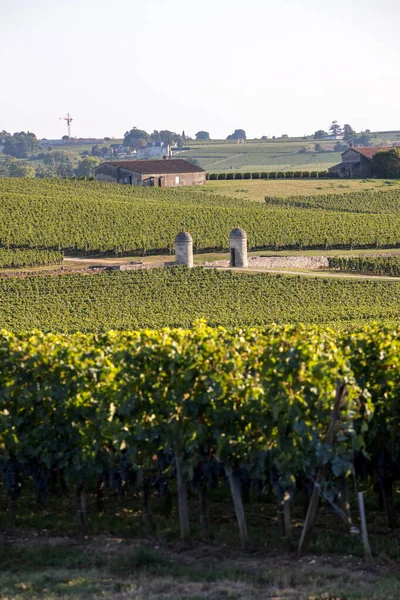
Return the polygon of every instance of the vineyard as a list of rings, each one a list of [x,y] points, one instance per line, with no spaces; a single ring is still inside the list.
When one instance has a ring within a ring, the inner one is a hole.
[[[362,323],[374,320],[393,322],[399,319],[400,282],[387,282],[271,275],[262,273],[238,273],[202,268],[171,267],[167,268],[125,272],[105,272],[94,275],[73,274],[0,279],[0,327],[16,332],[37,329],[55,332],[98,332],[112,329],[123,330],[146,327],[157,328],[168,326],[189,328],[195,319],[204,318],[211,324],[229,327],[267,325],[272,322],[281,323],[294,323],[298,322],[328,324]]]
[[[99,335],[12,334],[3,331],[0,338],[0,460],[3,477],[3,489],[9,500],[9,519],[16,520],[20,493],[32,481],[39,505],[45,505],[54,494],[68,495],[75,489],[81,526],[87,527],[86,493],[96,490],[98,511],[103,511],[104,492],[114,489],[128,498],[140,491],[142,516],[148,532],[158,529],[151,506],[158,496],[168,514],[178,514],[181,538],[188,539],[194,524],[189,496],[196,499],[196,511],[203,537],[208,539],[212,500],[218,491],[218,502],[230,494],[242,546],[250,541],[244,500],[251,492],[261,507],[266,494],[274,493],[282,538],[306,550],[316,516],[309,509],[304,527],[294,526],[292,511],[311,493],[320,490],[327,504],[340,514],[348,529],[356,527],[351,489],[362,490],[375,480],[389,528],[396,527],[397,508],[394,493],[400,477],[400,447],[398,429],[400,414],[400,330],[371,326],[358,331],[337,333],[330,329],[272,326],[261,329],[213,329],[200,322],[190,330],[137,331]],[[269,536],[268,520],[259,534],[260,540]],[[347,551],[355,547],[352,539]]]
[[[383,192],[349,193],[345,195],[274,201],[267,204],[209,195],[195,191],[136,187],[80,181],[4,179],[0,180],[0,245],[6,248],[62,250],[71,253],[101,253],[120,254],[173,252],[174,240],[178,230],[190,230],[196,252],[227,248],[230,230],[239,224],[247,231],[250,249],[320,248],[393,247],[400,243],[400,215],[397,209],[400,193],[394,189]],[[350,211],[344,207],[357,207]]]
[[[20,249],[12,249],[0,248],[0,268],[19,268],[39,266],[43,266],[61,264],[64,257],[63,252],[58,251],[44,250]]]
[[[341,271],[354,272],[366,274],[370,274],[396,276],[400,276],[400,261],[399,257],[392,257],[328,257],[329,268],[334,269],[338,269]]]
[[[398,214],[400,207],[400,189],[386,191],[365,191],[342,194],[324,194],[306,197],[300,196],[294,196],[285,198],[265,197],[265,203],[270,206],[275,206],[311,209],[316,209],[354,213],[367,213],[369,219],[371,214]]]

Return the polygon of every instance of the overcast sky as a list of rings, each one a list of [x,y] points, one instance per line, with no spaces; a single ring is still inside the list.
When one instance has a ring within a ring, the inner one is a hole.
[[[70,112],[73,117],[72,134],[78,137],[120,137],[133,126],[147,130],[168,129],[193,135],[199,130],[207,130],[213,138],[224,138],[236,128],[244,128],[249,137],[280,135],[302,135],[328,126],[333,119],[350,124],[357,130],[368,128],[372,130],[400,129],[400,52],[399,48],[400,0],[201,0],[197,2],[176,0],[0,0],[0,21],[1,25],[0,130],[14,131],[31,130],[39,137],[58,138],[66,133],[66,124],[58,119]]]

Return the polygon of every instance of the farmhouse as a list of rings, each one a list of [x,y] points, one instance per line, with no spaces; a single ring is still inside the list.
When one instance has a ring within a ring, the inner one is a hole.
[[[197,185],[205,183],[205,171],[199,167],[192,164],[182,159],[166,159],[159,160],[129,160],[105,162],[95,168],[95,180],[132,185],[138,185],[160,187],[174,187],[184,185]]]
[[[352,147],[342,153],[342,162],[328,169],[329,172],[340,178],[359,178],[370,177],[373,175],[372,166],[372,160],[375,154],[380,151],[389,151],[394,146],[382,146],[380,147]]]

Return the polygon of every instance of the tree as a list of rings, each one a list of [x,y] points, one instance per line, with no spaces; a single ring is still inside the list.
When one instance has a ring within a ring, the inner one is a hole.
[[[34,134],[30,132],[19,132],[12,135],[7,134],[5,138],[4,146],[3,150],[4,154],[18,158],[26,158],[28,154],[34,152],[39,147],[39,142]]]
[[[53,150],[49,152],[44,160],[46,167],[46,176],[51,177],[71,177],[75,174],[75,170],[78,164],[78,155],[73,152],[69,152],[61,150]]]
[[[371,136],[364,133],[360,136],[356,138],[353,138],[353,144],[357,146],[366,146],[370,145],[371,141]]]
[[[337,120],[333,120],[329,128],[329,130],[331,133],[331,135],[336,137],[337,136],[342,132],[342,129]]]
[[[138,139],[143,139],[148,140],[150,136],[149,135],[146,131],[138,129],[134,127],[129,131],[127,131],[124,135],[124,139],[123,144],[124,146],[128,146],[131,148],[135,148]]]
[[[0,173],[1,176],[10,177],[25,178],[35,178],[35,169],[30,165],[26,163],[19,161],[14,158],[8,157],[2,163],[2,167]]]
[[[245,140],[246,138],[246,134],[245,130],[241,129],[236,129],[233,134],[229,135],[228,135],[226,139],[231,140],[236,140],[240,139]]]
[[[326,131],[322,130],[318,130],[314,133],[313,138],[317,140],[326,138],[328,135],[328,133]]]
[[[322,152],[323,150],[323,149],[320,143],[316,143],[318,144],[315,144],[315,152]]]
[[[147,146],[147,140],[143,138],[140,138],[136,140],[136,148],[142,148],[146,146]]]
[[[400,148],[393,148],[389,150],[377,152],[374,156],[372,160],[373,172],[376,177],[385,178],[400,178]]]
[[[208,140],[210,139],[210,135],[208,132],[204,131],[200,131],[195,134],[196,141],[197,140]]]
[[[91,155],[93,157],[97,157],[101,155],[99,145],[97,144],[92,146]]]
[[[64,135],[63,137],[62,135],[62,141],[63,141],[65,142],[70,140],[70,137],[68,135]]]
[[[335,144],[334,148],[334,152],[342,152],[346,151],[349,147],[348,145],[339,141]]]
[[[353,139],[356,135],[356,133],[349,124],[345,124],[343,128],[344,140],[348,142],[353,140]]]
[[[100,159],[94,156],[88,156],[80,160],[75,170],[75,175],[78,177],[90,177],[94,176],[94,169],[101,163]]]

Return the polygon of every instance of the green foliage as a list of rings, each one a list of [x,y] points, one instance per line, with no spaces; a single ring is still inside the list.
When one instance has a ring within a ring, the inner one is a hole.
[[[344,194],[323,194],[312,196],[268,197],[268,202],[277,206],[310,209],[308,210],[319,209],[326,211],[333,211],[341,213],[345,212],[350,213],[365,213],[369,215],[381,215],[382,218],[388,214],[396,215],[400,210],[400,189],[385,190],[353,192]]]
[[[24,178],[31,178],[35,177],[35,169],[28,163],[17,160],[11,157],[7,157],[2,163],[0,167],[1,176],[9,177]]]
[[[0,268],[16,268],[41,266],[61,264],[63,260],[63,253],[59,251],[40,250],[18,249],[20,248],[12,249],[0,248]]]
[[[229,473],[233,464],[239,464],[264,484],[274,477],[281,490],[293,488],[297,480],[312,478],[319,467],[325,466],[333,485],[339,476],[354,473],[354,456],[362,451],[366,457],[388,451],[393,462],[399,459],[400,448],[398,432],[400,379],[400,330],[371,326],[359,331],[342,333],[302,326],[292,327],[272,325],[262,329],[213,329],[199,321],[191,330],[166,329],[108,333],[103,335],[46,335],[38,331],[18,336],[2,330],[0,337],[0,462],[17,461],[22,471],[34,468],[61,474],[69,483],[80,484],[121,466],[121,451],[127,464],[142,472],[154,466],[154,455],[162,450],[179,455],[187,479],[201,459],[212,456]],[[326,436],[332,417],[332,409],[338,385],[347,385],[347,392],[337,412],[333,438],[330,442]]]
[[[195,134],[196,141],[197,140],[209,140],[210,138],[209,132],[204,131],[200,131]]]
[[[134,127],[129,131],[125,132],[124,136],[123,145],[128,147],[135,148],[138,140],[140,139],[149,140],[149,135],[146,131],[138,129]]]
[[[8,134],[4,135],[5,143],[4,141],[3,153],[18,158],[25,158],[38,148],[39,142],[34,134],[30,132],[19,132],[12,135]]]
[[[386,275],[395,276],[400,276],[400,257],[397,256],[393,257],[328,257],[329,268],[334,269],[338,269],[342,271],[358,272],[366,274]]]
[[[246,134],[245,130],[241,129],[236,129],[233,134],[228,135],[226,139],[229,140],[238,140],[240,139],[245,140],[246,138]]]
[[[101,163],[100,159],[93,156],[88,156],[80,160],[75,170],[75,175],[78,177],[88,177],[94,175],[94,169]]]
[[[45,169],[45,177],[63,177],[72,178],[75,174],[75,170],[78,166],[79,159],[78,155],[74,152],[62,150],[51,150],[46,155],[44,159]]]
[[[328,133],[326,131],[322,130],[319,130],[315,132],[313,136],[314,139],[323,139],[328,136]]]
[[[375,176],[382,178],[400,178],[400,148],[393,148],[388,151],[377,152],[374,156],[372,160],[373,171]]]
[[[0,326],[16,332],[29,330],[33,328],[56,332],[94,332],[148,327],[159,328],[166,326],[190,327],[194,320],[204,317],[210,324],[228,327],[266,325],[272,322],[283,323],[299,322],[325,324],[334,323],[365,322],[376,320],[392,322],[400,318],[399,294],[400,283],[360,280],[309,278],[226,271],[198,268],[173,267],[169,268],[124,272],[107,272],[91,275],[71,274],[52,276],[31,276],[23,278],[0,278]]]
[[[267,204],[209,195],[205,191],[136,187],[87,181],[33,180],[1,178],[0,183],[0,243],[4,246],[101,253],[110,252],[117,254],[171,252],[177,231],[177,223],[184,221],[194,240],[198,251],[228,247],[229,233],[239,223],[248,232],[249,248],[298,248],[300,241],[305,249],[324,247],[326,241],[330,247],[356,247],[395,246],[400,243],[400,190],[392,188],[383,191],[309,197],[277,198]],[[235,173],[235,178],[243,177],[243,173]]]

